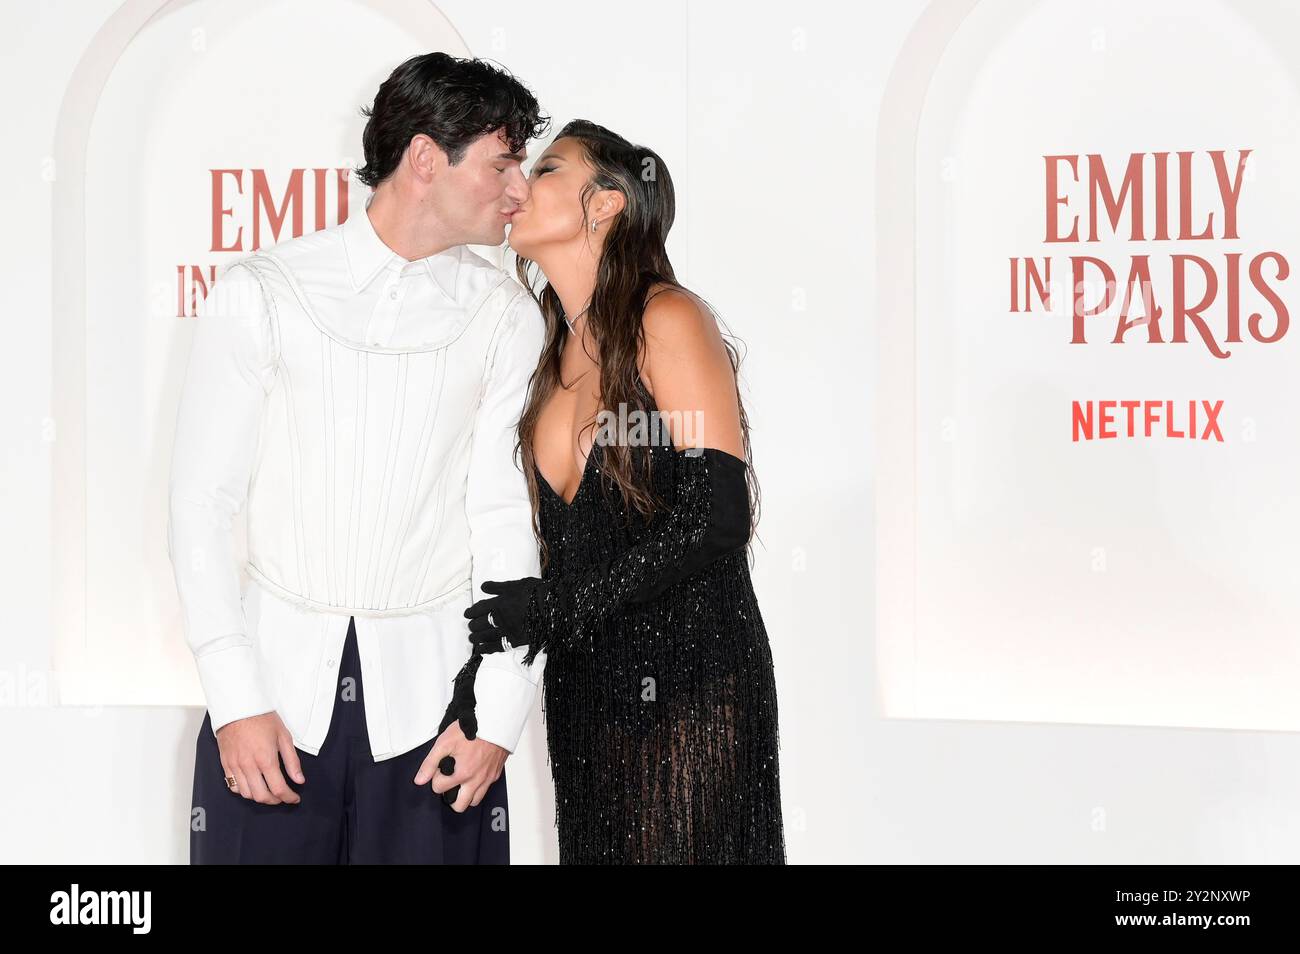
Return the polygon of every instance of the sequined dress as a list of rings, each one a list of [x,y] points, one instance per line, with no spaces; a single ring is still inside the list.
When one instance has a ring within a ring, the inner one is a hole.
[[[655,491],[673,507],[657,512],[648,525],[637,511],[625,509],[619,490],[602,476],[603,446],[595,443],[573,500],[566,504],[538,472],[540,528],[551,554],[542,579],[569,572],[586,578],[554,628],[543,677],[543,709],[554,785],[561,863],[785,864],[779,782],[777,697],[770,646],[751,582],[746,549],[734,550],[646,602],[624,602],[621,596],[652,578],[657,563],[671,563],[693,547],[707,502],[699,496],[701,460],[669,446],[633,447],[636,467],[650,454]],[[588,620],[577,629],[558,636],[570,619]]]

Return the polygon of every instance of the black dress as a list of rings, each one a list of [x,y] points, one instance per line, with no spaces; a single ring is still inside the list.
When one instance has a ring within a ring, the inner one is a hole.
[[[670,505],[646,523],[602,474],[603,446],[594,443],[574,499],[567,504],[537,472],[540,500],[539,525],[551,555],[542,579],[568,574],[574,581],[562,606],[529,608],[539,628],[548,633],[542,695],[555,795],[561,863],[786,863],[779,783],[777,695],[769,643],[751,581],[745,548],[733,550],[642,603],[627,598],[692,551],[709,516],[703,458],[662,445],[632,448],[636,467],[650,454],[654,491]]]

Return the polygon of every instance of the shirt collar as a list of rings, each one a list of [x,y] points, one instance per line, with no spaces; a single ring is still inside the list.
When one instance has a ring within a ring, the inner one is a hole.
[[[365,208],[349,215],[342,226],[343,241],[353,291],[361,291],[387,266],[399,269],[411,263],[387,246],[378,235],[366,211],[373,200],[373,193],[366,201]],[[453,246],[417,261],[427,274],[450,300],[455,302],[461,255],[461,246]]]

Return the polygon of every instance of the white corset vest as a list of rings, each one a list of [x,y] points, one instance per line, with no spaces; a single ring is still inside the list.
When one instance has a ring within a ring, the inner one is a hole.
[[[258,278],[270,309],[277,356],[275,383],[268,396],[247,504],[249,575],[282,598],[309,609],[350,615],[383,616],[419,613],[470,593],[471,553],[465,504],[470,440],[487,373],[494,331],[523,289],[515,280],[465,249],[461,269],[470,271],[467,305],[446,306],[381,348],[345,326],[346,309],[328,281],[312,282],[328,264],[313,255],[312,243],[291,243],[241,260]]]

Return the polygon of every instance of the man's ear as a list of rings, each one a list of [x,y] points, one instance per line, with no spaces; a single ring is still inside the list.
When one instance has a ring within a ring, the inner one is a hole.
[[[441,174],[447,165],[447,158],[440,146],[425,134],[421,133],[412,137],[405,155],[405,162],[419,181],[427,182],[437,175]]]

